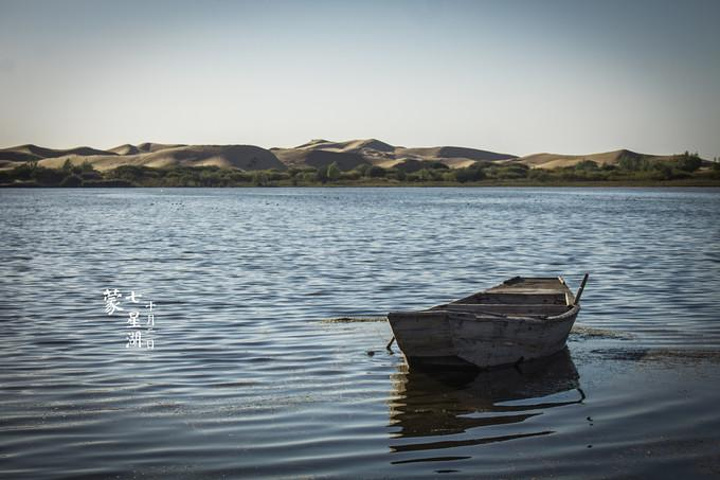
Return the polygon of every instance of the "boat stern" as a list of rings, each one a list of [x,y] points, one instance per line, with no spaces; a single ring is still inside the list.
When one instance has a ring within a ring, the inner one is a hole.
[[[409,365],[455,365],[458,361],[450,332],[448,320],[448,312],[444,309],[429,309],[420,311],[400,312],[389,312],[388,318],[398,346],[405,356]]]

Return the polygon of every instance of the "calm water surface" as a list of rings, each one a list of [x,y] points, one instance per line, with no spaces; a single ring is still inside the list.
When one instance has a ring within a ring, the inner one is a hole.
[[[0,475],[4,478],[465,478],[714,478],[720,471],[720,189],[217,189],[0,190],[0,327]],[[332,317],[383,316],[388,310],[424,307],[457,298],[517,275],[564,275],[575,288],[585,270],[591,273],[576,331],[570,337],[567,351],[541,364],[473,377],[407,371],[401,355],[383,349],[391,335],[387,322],[328,322]],[[155,349],[126,348],[128,311],[106,315],[102,292],[111,287],[155,302]]]

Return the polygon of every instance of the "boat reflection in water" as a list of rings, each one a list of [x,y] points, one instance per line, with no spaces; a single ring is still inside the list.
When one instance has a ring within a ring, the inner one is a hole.
[[[459,455],[463,447],[487,444],[551,434],[551,429],[531,425],[518,429],[516,425],[551,409],[581,403],[586,398],[579,384],[579,376],[567,348],[550,357],[524,363],[519,366],[479,372],[445,371],[408,371],[407,365],[400,365],[398,373],[391,375],[395,393],[390,405],[390,427],[394,430],[390,447],[392,452],[425,452],[421,456],[408,455],[408,459],[399,459],[395,463],[407,463],[427,461],[460,460],[468,456],[427,456],[429,450],[451,449],[444,452],[449,454],[456,447]]]

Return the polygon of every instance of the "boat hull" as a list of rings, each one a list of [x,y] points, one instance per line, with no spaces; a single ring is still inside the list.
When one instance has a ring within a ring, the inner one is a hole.
[[[448,311],[444,310],[430,310],[423,311],[390,313],[388,317],[399,347],[407,359],[409,364],[423,365],[452,366],[463,363],[457,354],[451,334]]]
[[[457,356],[465,361],[484,368],[516,363],[548,356],[560,351],[565,347],[567,339],[577,316],[579,308],[559,319],[529,319],[515,318],[503,319],[480,317],[472,319],[465,316],[457,316],[449,315],[448,321]]]

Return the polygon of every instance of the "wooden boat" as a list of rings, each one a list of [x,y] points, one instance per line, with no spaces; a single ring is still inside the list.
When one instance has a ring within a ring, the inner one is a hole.
[[[562,350],[580,309],[580,299],[588,278],[586,273],[576,296],[571,291],[562,277],[515,277],[491,288],[450,303],[436,306],[425,310],[389,313],[388,318],[398,345],[405,356],[410,367],[461,367],[486,368],[511,364],[551,355]]]

